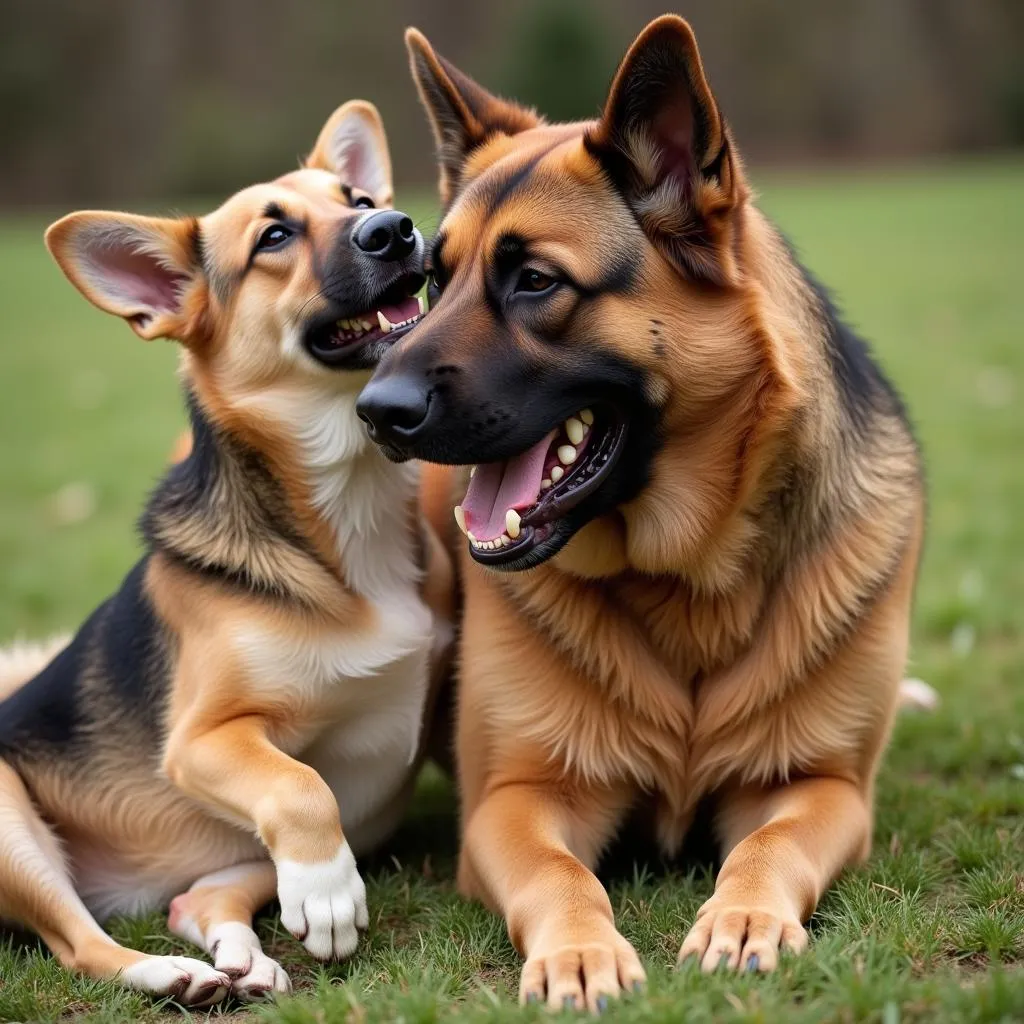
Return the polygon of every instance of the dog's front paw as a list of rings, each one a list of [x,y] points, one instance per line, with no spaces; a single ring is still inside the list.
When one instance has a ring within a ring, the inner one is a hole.
[[[777,965],[780,948],[795,953],[803,952],[807,945],[807,934],[797,917],[787,910],[770,906],[748,905],[714,896],[701,907],[696,920],[682,945],[679,955],[680,964],[691,959],[699,961],[702,971],[711,972],[721,967],[764,972],[774,970]]]
[[[287,975],[278,963],[263,953],[258,938],[252,930],[241,923],[229,922],[213,927],[209,934],[209,948],[214,957],[214,968],[231,978],[231,994],[242,1001],[253,1002],[265,1000],[291,992],[291,984]]]
[[[330,861],[305,863],[285,859],[276,864],[282,923],[306,948],[316,959],[346,958],[354,952],[358,943],[358,931],[369,926],[365,886],[358,871],[354,857],[347,842],[343,842],[336,856]]]
[[[203,962],[192,958],[166,955],[160,956],[145,955],[137,962],[123,970],[120,976],[122,983],[128,987],[160,997],[171,997],[181,1005],[199,1009],[209,1007],[221,1001],[230,990],[230,979],[223,973]]]
[[[643,988],[645,973],[634,948],[602,917],[588,927],[544,929],[539,941],[533,943],[522,971],[519,994],[521,1003],[545,1001],[550,1009],[588,1009],[594,1013],[602,1013],[612,1000],[619,998],[622,991],[633,992]]]

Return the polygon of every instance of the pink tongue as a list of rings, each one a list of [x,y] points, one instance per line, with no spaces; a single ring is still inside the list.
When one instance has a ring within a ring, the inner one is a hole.
[[[419,313],[419,306],[416,297],[411,297],[396,304],[379,306],[379,309],[392,324],[396,324],[411,318]]]
[[[468,530],[479,540],[494,540],[504,532],[506,513],[509,508],[521,510],[533,505],[539,497],[546,455],[556,434],[554,429],[541,441],[524,453],[507,461],[479,465],[472,477],[462,506]]]

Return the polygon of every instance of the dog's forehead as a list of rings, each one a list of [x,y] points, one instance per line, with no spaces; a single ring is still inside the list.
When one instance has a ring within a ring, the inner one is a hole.
[[[226,266],[237,263],[239,253],[247,252],[251,244],[250,226],[261,220],[291,217],[306,220],[315,219],[317,215],[331,216],[337,213],[339,205],[344,202],[339,178],[323,170],[304,168],[289,173],[273,181],[250,186],[234,194],[219,207],[200,221],[205,249],[215,265]]]
[[[334,175],[322,170],[304,168],[284,175],[274,181],[252,185],[236,193],[203,220],[204,227],[212,231],[238,226],[244,222],[269,216],[267,211],[273,207],[286,211],[321,207],[325,211],[343,199],[340,180]]]
[[[500,137],[483,147],[472,174],[440,225],[445,263],[457,264],[476,255],[485,258],[500,237],[511,234],[550,249],[561,250],[577,264],[595,264],[587,269],[596,272],[598,262],[609,255],[608,247],[642,243],[642,233],[596,159],[587,150],[582,140],[587,125],[569,125],[531,130],[512,137]]]

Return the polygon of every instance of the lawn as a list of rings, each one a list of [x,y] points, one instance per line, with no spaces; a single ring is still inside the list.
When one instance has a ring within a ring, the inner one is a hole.
[[[1024,388],[1024,160],[1006,160],[892,173],[772,177],[762,180],[764,204],[794,239],[811,267],[834,288],[850,317],[873,341],[882,361],[905,394],[926,453],[930,495],[929,532],[914,625],[911,672],[932,682],[944,699],[936,715],[907,715],[899,723],[878,785],[878,818],[873,856],[865,867],[850,872],[826,895],[812,923],[811,951],[764,978],[672,971],[676,952],[696,909],[712,888],[708,865],[668,871],[656,865],[617,868],[610,880],[620,928],[636,944],[650,971],[649,991],[611,1008],[609,1019],[680,1021],[1024,1021]],[[0,562],[0,637],[36,636],[77,623],[117,582],[139,551],[132,523],[182,423],[170,345],[144,344],[125,327],[89,308],[52,266],[40,241],[44,218],[7,220],[0,237]],[[429,774],[402,834],[367,868],[372,922],[370,933],[350,964],[320,968],[267,914],[261,926],[271,953],[285,962],[297,997],[275,1007],[213,1011],[283,1024],[384,1021],[544,1019],[544,1010],[514,1007],[518,962],[499,921],[453,893],[454,800],[447,782]],[[183,1012],[106,985],[70,978],[34,942],[0,936],[0,1020],[152,1021]],[[150,951],[182,950],[158,917],[112,924],[117,938]]]

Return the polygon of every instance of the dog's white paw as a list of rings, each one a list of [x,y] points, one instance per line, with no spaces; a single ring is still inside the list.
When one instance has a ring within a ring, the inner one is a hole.
[[[317,959],[346,958],[354,952],[358,943],[358,930],[366,928],[369,922],[366,900],[366,891],[348,842],[343,842],[336,856],[330,861],[307,863],[285,860],[277,862],[278,892],[282,910],[281,922]]]
[[[275,994],[287,994],[291,992],[290,980],[278,963],[263,953],[257,935],[248,927],[238,922],[228,922],[212,928],[207,939],[217,969],[231,978],[231,992],[236,998],[249,1002],[270,998]]]
[[[160,997],[171,997],[183,1006],[208,1007],[220,1002],[231,988],[231,979],[224,973],[199,960],[176,956],[148,956],[122,971],[120,979],[128,987]]]

